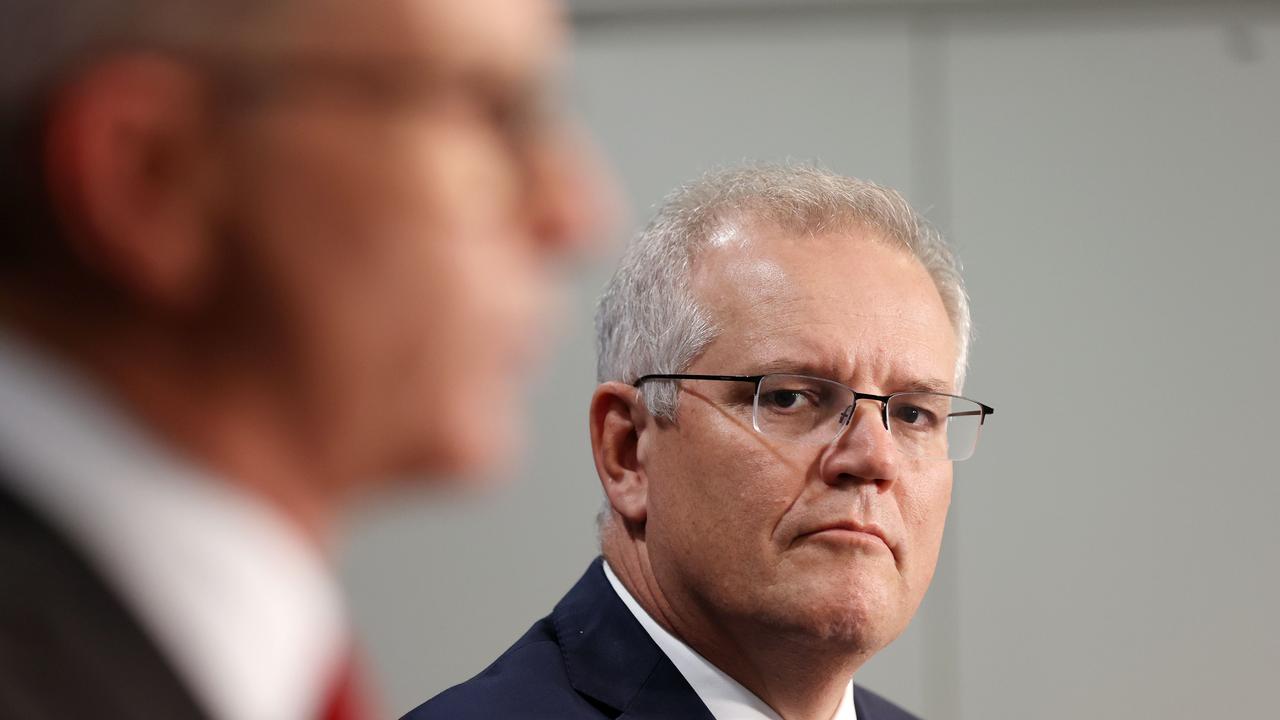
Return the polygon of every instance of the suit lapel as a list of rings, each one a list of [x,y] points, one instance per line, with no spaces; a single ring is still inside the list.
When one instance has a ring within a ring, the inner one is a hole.
[[[696,693],[617,596],[604,574],[602,558],[597,558],[578,582],[554,609],[552,619],[565,661],[568,677],[575,690],[622,713],[617,717],[636,720],[677,717],[714,720]]]
[[[654,667],[652,672],[618,720],[657,720],[678,717],[684,720],[716,720],[709,710],[673,664],[665,656]]]
[[[146,633],[100,577],[59,534],[3,489],[5,483],[0,479],[0,716],[40,720],[74,717],[107,717],[125,720],[151,718],[196,719],[206,716]]]

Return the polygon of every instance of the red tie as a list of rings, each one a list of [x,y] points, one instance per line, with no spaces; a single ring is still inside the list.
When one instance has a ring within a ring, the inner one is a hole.
[[[374,716],[362,680],[363,676],[358,669],[359,664],[355,652],[351,651],[343,658],[331,682],[326,700],[321,710],[319,720],[373,720]]]

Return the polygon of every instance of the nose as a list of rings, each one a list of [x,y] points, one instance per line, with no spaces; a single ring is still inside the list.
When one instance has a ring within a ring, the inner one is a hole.
[[[864,399],[853,405],[852,416],[843,431],[829,446],[822,459],[821,472],[824,481],[832,485],[855,483],[872,483],[885,490],[898,480],[900,455],[892,438],[884,426],[879,405],[875,401]]]
[[[613,229],[621,202],[615,179],[601,155],[585,133],[565,119],[560,127],[546,129],[540,141],[528,149],[528,208],[533,235],[540,249],[552,255],[568,257],[583,254],[601,243]]]

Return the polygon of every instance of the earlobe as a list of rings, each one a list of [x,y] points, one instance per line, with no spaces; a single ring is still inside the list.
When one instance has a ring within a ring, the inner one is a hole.
[[[599,386],[593,396],[590,411],[590,427],[593,453],[597,470],[602,486],[612,508],[630,524],[642,526],[647,516],[647,483],[643,466],[639,458],[638,448],[642,433],[648,428],[636,389],[623,383],[611,382]]]
[[[106,283],[149,304],[177,311],[192,303],[204,284],[214,251],[208,218],[212,203],[211,157],[202,85],[195,73],[174,62],[158,56],[140,55],[103,60],[61,90],[50,107],[45,127],[44,164],[50,200],[71,254]]]

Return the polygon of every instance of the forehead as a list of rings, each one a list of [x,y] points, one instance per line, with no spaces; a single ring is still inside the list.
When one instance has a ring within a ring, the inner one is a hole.
[[[715,320],[720,332],[698,361],[718,367],[719,371],[751,374],[777,369],[794,369],[888,389],[887,385],[930,380],[950,384],[954,379],[956,357],[955,336],[938,291],[927,271],[908,251],[887,242],[871,229],[855,228],[806,237],[773,228],[735,229],[721,235],[697,259],[693,275],[694,294]]]
[[[467,71],[500,75],[521,76],[549,72],[563,41],[564,25],[559,4],[548,0],[381,0],[372,3],[361,0],[323,0],[302,3],[297,13],[289,16],[289,31],[284,41],[290,50],[327,55],[341,55],[421,58]]]

